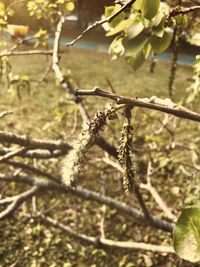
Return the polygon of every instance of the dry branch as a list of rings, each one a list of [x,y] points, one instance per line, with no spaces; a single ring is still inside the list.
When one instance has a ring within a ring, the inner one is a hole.
[[[33,186],[32,188],[26,191],[21,194],[14,197],[13,196],[13,201],[11,203],[6,209],[1,212],[0,213],[0,220],[6,219],[7,218],[14,212],[15,212],[22,203],[29,199],[39,191],[39,188],[37,186]]]
[[[184,107],[173,102],[169,99],[168,98],[163,100],[155,96],[153,96],[150,98],[137,98],[139,97],[129,98],[110,93],[99,88],[95,88],[94,90],[83,90],[77,89],[75,93],[79,96],[98,96],[114,100],[115,101],[119,104],[124,104],[128,105],[133,108],[134,107],[139,107],[156,110],[169,114],[173,115],[177,117],[194,121],[200,122],[200,114],[192,111]]]
[[[50,217],[38,212],[35,216],[30,216],[29,214],[28,217],[30,218],[34,217],[38,217],[42,219],[45,222],[57,228],[59,228],[63,230],[68,235],[85,243],[89,245],[92,245],[98,248],[106,248],[119,249],[123,249],[131,251],[138,251],[142,250],[146,251],[162,253],[167,253],[174,254],[174,251],[172,247],[168,246],[157,245],[144,243],[140,242],[124,241],[120,241],[112,240],[104,238],[98,238],[79,233],[71,228]]]
[[[39,149],[56,150],[62,149],[63,150],[68,150],[72,148],[68,143],[62,141],[50,140],[45,140],[33,139],[27,136],[25,136],[14,134],[10,132],[1,131],[0,129],[0,143],[4,143],[15,144],[20,145],[26,147],[28,146],[31,149]]]
[[[13,113],[13,111],[4,111],[0,112],[0,119],[4,117]]]
[[[10,56],[25,56],[40,55],[52,55],[52,52],[54,51],[50,50],[26,50],[24,51],[9,51],[1,52],[0,55],[0,59],[1,57]]]
[[[12,176],[6,176],[0,172],[0,181],[8,182],[12,182],[23,183],[31,186],[35,186],[41,190],[47,190],[60,191],[64,193],[70,193],[82,199],[94,201],[100,204],[104,204],[121,212],[127,215],[133,219],[138,220],[155,228],[160,229],[167,232],[172,232],[173,228],[173,224],[161,219],[156,216],[151,215],[151,220],[146,222],[146,218],[143,212],[135,208],[134,208],[123,202],[120,202],[110,197],[102,195],[93,191],[79,187],[73,188],[75,187],[66,187],[63,185],[53,181],[46,179],[40,179],[35,177],[22,175]],[[56,179],[60,180],[59,178]]]
[[[68,150],[52,150],[54,151],[44,150],[44,151],[39,149],[37,150],[30,150],[19,155],[18,156],[22,158],[29,158],[34,159],[32,158],[39,159],[46,159],[57,158],[66,155],[68,152]],[[0,149],[0,155],[3,156],[10,152],[11,152],[11,150],[7,148],[4,148]],[[3,162],[4,164],[4,161]]]
[[[122,6],[120,10],[116,11],[115,13],[108,17],[104,19],[97,21],[93,24],[89,26],[78,36],[70,42],[66,43],[66,46],[73,46],[76,42],[82,38],[89,32],[93,29],[94,29],[100,26],[105,23],[109,23],[110,22],[115,18],[122,12],[126,9],[130,7],[131,7],[131,5],[137,0],[129,0],[127,3]]]
[[[200,10],[200,5],[196,6],[194,6],[186,8],[184,7],[179,6],[171,8],[169,15],[169,17],[173,17],[179,15],[183,15],[188,13],[195,12]]]

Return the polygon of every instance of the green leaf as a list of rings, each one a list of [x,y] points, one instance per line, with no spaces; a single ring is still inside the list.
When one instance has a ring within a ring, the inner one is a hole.
[[[161,53],[165,51],[169,46],[171,42],[172,36],[172,32],[166,31],[165,31],[161,39],[160,37],[154,35],[154,36],[151,37],[151,44],[153,49],[156,54]]]
[[[128,63],[132,66],[135,71],[139,68],[141,67],[145,60],[148,56],[151,51],[151,46],[149,42],[149,39],[143,34],[139,34],[141,35],[132,40],[134,41],[129,42],[129,46],[126,46],[126,59]],[[130,43],[132,44],[130,47]]]
[[[134,24],[130,26],[127,32],[127,35],[129,39],[132,39],[139,35],[143,30],[144,28],[144,26],[142,22],[135,22]]]
[[[106,36],[111,36],[116,34],[128,28],[133,24],[134,20],[133,18],[129,18],[131,19],[127,19],[122,21],[113,29],[106,34]]]
[[[130,40],[125,38],[124,37],[123,43],[127,52],[129,53],[129,52],[133,53],[131,52],[136,52],[140,50],[145,45],[149,38],[144,34],[142,33],[135,38]]]
[[[116,59],[119,56],[123,55],[123,54],[125,50],[123,45],[122,42],[123,39],[122,38],[118,38],[118,37],[114,39],[110,45],[109,50],[109,54],[113,55],[112,56],[112,59]]]
[[[151,20],[157,13],[160,5],[160,0],[138,0],[134,3],[133,7],[136,9],[140,9],[142,12],[143,16],[147,19]]]
[[[116,6],[111,6],[105,7],[104,18],[110,17],[112,14],[120,10],[121,6],[118,4],[114,5]],[[121,12],[118,16],[113,19],[110,23],[104,23],[108,25],[109,25],[110,28],[116,27],[121,21],[125,19],[125,13],[123,12]],[[103,26],[104,28],[104,25]]]
[[[165,15],[162,10],[159,10],[155,17],[152,19],[149,25],[151,27],[156,27],[160,24],[162,20],[164,20]]]
[[[164,19],[162,19],[160,23],[156,26],[155,26],[152,28],[153,32],[154,35],[158,37],[162,38],[165,31],[163,30],[165,30],[164,27],[165,26],[164,23]]]
[[[133,68],[135,72],[138,68],[140,68],[143,63],[144,63],[145,59],[145,55],[143,50],[141,50],[137,52],[132,54],[132,55],[126,57],[126,59],[129,65],[130,64]]]
[[[194,207],[190,208],[184,208],[181,213],[176,224],[173,235],[173,244],[175,251],[179,257],[189,261],[194,262],[200,261],[200,208]]]

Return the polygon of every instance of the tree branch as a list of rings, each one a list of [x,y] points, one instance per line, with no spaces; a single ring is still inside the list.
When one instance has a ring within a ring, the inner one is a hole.
[[[85,234],[81,234],[69,227],[52,218],[48,216],[46,216],[41,213],[36,213],[36,216],[40,218],[45,222],[57,228],[61,229],[70,236],[81,241],[90,245],[96,246],[98,248],[102,248],[125,249],[131,251],[138,251],[142,250],[147,251],[162,253],[170,253],[174,254],[174,251],[172,247],[144,243],[140,242],[122,241],[117,241],[104,238],[99,238],[99,239],[95,237],[86,235]],[[29,216],[30,218],[35,216]]]
[[[81,98],[76,96],[74,88],[68,82],[62,72],[59,66],[59,59],[58,54],[59,50],[59,46],[61,35],[63,23],[65,22],[65,17],[61,16],[60,15],[60,19],[57,25],[57,29],[56,29],[54,42],[53,49],[53,58],[52,67],[55,73],[55,75],[64,89],[70,94],[72,95],[73,99],[73,100],[77,105],[79,109],[81,115],[84,121],[89,121],[89,115],[87,111]],[[105,139],[101,137],[100,137],[96,140],[96,144],[111,155],[115,157],[117,157],[117,152],[116,148],[107,143]]]
[[[117,11],[110,16],[104,19],[97,21],[93,24],[89,26],[78,36],[73,40],[70,42],[66,43],[66,46],[71,46],[75,44],[76,42],[82,38],[89,32],[93,29],[96,28],[105,23],[109,23],[110,22],[115,18],[122,12],[126,9],[130,7],[131,7],[131,5],[137,0],[129,0],[127,3],[122,6],[120,10]]]
[[[12,198],[13,200],[12,202],[4,211],[0,212],[0,220],[6,219],[7,218],[15,211],[16,211],[21,204],[28,199],[29,199],[39,191],[39,188],[37,186],[33,186],[31,189],[24,192],[23,193]]]
[[[4,111],[0,112],[0,119],[4,117],[13,113],[13,111]]]
[[[5,156],[0,157],[0,163],[1,163],[9,159],[22,154],[28,150],[28,147],[21,147],[21,148],[11,151],[4,155]]]
[[[119,104],[125,104],[130,106],[135,107],[135,106],[144,108],[156,110],[169,114],[173,115],[177,117],[186,119],[194,121],[200,122],[200,114],[192,111],[184,107],[173,102],[169,99],[168,98],[163,100],[159,98],[154,96],[150,98],[141,98],[133,97],[135,98],[130,98],[119,96],[103,90],[99,88],[95,88],[94,90],[83,90],[77,89],[75,93],[79,96],[98,96],[114,100],[115,101]]]
[[[1,57],[10,56],[25,56],[40,55],[52,55],[53,50],[52,52],[52,50],[47,51],[49,50],[29,50],[27,51],[9,51],[1,52],[0,55],[0,59]]]
[[[113,208],[129,216],[134,219],[141,221],[144,223],[149,224],[156,229],[160,229],[167,232],[172,232],[174,225],[155,216],[151,215],[151,221],[146,221],[145,215],[140,211],[126,204],[127,203],[120,202],[112,198],[107,196],[103,196],[100,194],[90,190],[79,187],[73,188],[75,187],[65,187],[64,185],[56,183],[56,182],[45,179],[41,179],[29,176],[22,175],[12,176],[6,176],[0,173],[0,181],[11,182],[15,181],[15,182],[27,184],[32,186],[36,186],[38,188],[42,190],[53,190],[60,191],[64,193],[70,193],[82,199],[95,201],[100,204],[104,204]]]
[[[36,175],[42,176],[54,181],[58,183],[60,183],[60,180],[52,174],[35,167],[28,164],[22,163],[23,162],[11,161],[9,160],[5,162],[5,164],[10,165],[16,168],[19,168],[25,171],[26,172],[30,172]]]
[[[46,159],[57,158],[66,155],[68,152],[68,150],[55,150],[51,151],[47,150],[45,151],[37,150],[30,150],[32,151],[23,152],[23,153],[18,155],[19,157],[24,158],[29,158],[34,159],[32,158],[39,159]],[[11,150],[6,148],[2,148],[1,150],[0,148],[0,155],[5,155],[10,152],[11,152]],[[4,164],[4,161],[3,162]]]
[[[182,14],[182,15],[193,12],[198,11],[200,10],[200,5],[196,6],[194,6],[186,8],[178,6],[176,7],[171,8],[169,15],[169,17],[172,17]]]
[[[81,99],[76,96],[75,97],[75,92],[71,85],[68,82],[61,71],[59,65],[59,59],[58,55],[59,51],[59,47],[61,35],[63,23],[65,22],[65,18],[64,16],[60,16],[60,19],[57,25],[54,42],[53,49],[53,58],[52,67],[54,71],[56,77],[60,82],[60,83],[64,89],[72,95],[74,99],[74,102],[77,103],[79,110],[82,116],[85,121],[89,120],[89,117],[87,112],[81,100]]]
[[[55,150],[59,149],[66,150],[70,150],[72,147],[68,144],[66,142],[53,140],[42,140],[29,138],[28,136],[24,136],[11,133],[12,132],[8,132],[2,131],[0,129],[0,142],[3,143],[16,144],[27,147],[27,146],[31,149],[40,149]]]

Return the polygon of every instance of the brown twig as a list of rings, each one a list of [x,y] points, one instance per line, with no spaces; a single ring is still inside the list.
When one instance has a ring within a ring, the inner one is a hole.
[[[13,113],[13,111],[4,111],[0,112],[0,119],[4,117]]]
[[[157,190],[152,185],[151,181],[152,167],[151,161],[150,159],[148,163],[147,174],[147,183],[143,184],[140,184],[140,187],[145,189],[149,191],[154,199],[158,205],[164,212],[167,217],[174,222],[176,220],[176,216],[172,213],[170,208],[169,208],[161,197]]]
[[[26,147],[23,147],[19,148],[15,150],[13,150],[4,155],[5,156],[0,157],[0,164],[1,162],[5,162],[5,161],[14,157],[22,154],[28,150],[30,148]]]
[[[36,215],[28,215],[29,218],[35,217],[39,217],[40,218],[45,222],[57,228],[61,229],[70,236],[76,239],[78,239],[84,243],[98,247],[103,248],[123,249],[131,251],[139,251],[141,250],[154,252],[174,254],[174,251],[172,247],[150,244],[140,242],[124,241],[119,241],[108,239],[102,237],[98,239],[95,237],[79,233],[71,228],[50,217],[38,212]]]
[[[62,149],[64,150],[55,150],[51,151],[47,150],[43,151],[39,150],[30,150],[26,152],[24,152],[18,155],[19,157],[24,158],[29,158],[34,159],[32,158],[39,159],[46,159],[57,158],[63,156],[67,154],[69,150],[68,150]],[[12,151],[12,150],[6,148],[2,148],[1,150],[0,148],[0,155],[2,155],[3,156]]]
[[[94,201],[100,204],[104,204],[121,212],[129,216],[133,219],[135,219],[147,224],[149,224],[149,221],[146,221],[146,218],[143,212],[135,208],[134,208],[123,202],[120,202],[110,197],[102,195],[93,191],[79,187],[73,188],[75,187],[67,187],[63,185],[56,182],[45,179],[40,179],[35,177],[23,175],[11,176],[7,176],[1,173],[0,174],[0,181],[8,182],[12,182],[23,183],[31,186],[35,186],[39,189],[43,190],[47,190],[60,191],[64,193],[70,193],[82,199]],[[167,232],[172,232],[174,225],[151,214],[151,226],[157,229],[160,229]]]
[[[187,8],[178,6],[173,8],[171,8],[169,15],[169,17],[172,17],[182,14],[182,15],[193,12],[198,11],[200,10],[200,5],[196,6],[189,7]]]
[[[66,43],[66,46],[73,46],[76,42],[82,38],[89,32],[93,29],[94,29],[105,23],[109,23],[110,22],[126,9],[130,7],[136,0],[129,0],[128,2],[124,4],[121,8],[110,16],[104,19],[97,21],[93,24],[88,26],[82,33],[70,42]]]
[[[70,145],[65,142],[61,141],[53,140],[45,140],[33,139],[26,136],[19,135],[9,132],[1,131],[0,129],[0,143],[5,143],[21,145],[22,146],[27,147],[27,146],[31,149],[39,149],[56,150],[60,149],[64,150],[68,150],[72,148]]]
[[[31,189],[26,191],[21,194],[14,197],[12,202],[11,203],[6,209],[1,212],[0,213],[0,220],[2,220],[8,218],[13,212],[17,210],[20,205],[28,199],[29,199],[39,191],[39,188],[37,186],[33,186]]]
[[[55,34],[54,44],[53,47],[53,62],[52,67],[55,73],[55,75],[64,89],[73,97],[73,102],[76,103],[79,109],[81,115],[84,121],[89,121],[89,115],[87,111],[81,98],[76,96],[74,88],[67,81],[60,68],[59,63],[59,59],[58,55],[59,51],[59,46],[63,24],[65,20],[65,17],[61,16],[58,22]],[[110,145],[104,138],[100,137],[96,140],[96,144],[111,155],[115,157],[117,157],[117,152],[116,148]]]
[[[173,102],[169,99],[165,99],[163,100],[159,98],[154,96],[150,98],[130,98],[119,96],[103,90],[99,88],[95,88],[94,90],[81,90],[77,89],[75,94],[82,96],[98,96],[114,100],[115,101],[119,104],[125,104],[129,105],[133,107],[135,106],[150,109],[156,110],[182,118],[194,121],[200,122],[200,114],[192,111],[184,107]]]
[[[53,49],[53,58],[52,67],[54,71],[56,77],[59,81],[63,88],[74,97],[74,102],[77,103],[79,109],[82,116],[85,121],[89,120],[89,116],[81,100],[76,95],[75,97],[75,92],[71,85],[68,83],[60,68],[59,63],[59,57],[58,57],[60,41],[63,23],[65,22],[65,18],[64,16],[60,16],[59,22],[58,22],[55,34]]]
[[[1,57],[10,56],[25,56],[40,55],[52,55],[52,52],[54,51],[50,50],[28,50],[26,51],[9,51],[1,52],[0,55],[0,59]]]

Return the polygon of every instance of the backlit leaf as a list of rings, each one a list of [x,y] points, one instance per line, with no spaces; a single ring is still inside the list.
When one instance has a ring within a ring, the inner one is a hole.
[[[171,42],[172,36],[172,32],[166,31],[165,31],[161,39],[160,37],[154,35],[154,36],[151,37],[151,44],[154,51],[154,52],[158,54],[164,52],[169,46]]]
[[[157,14],[160,4],[160,0],[138,0],[134,3],[133,7],[136,9],[140,9],[142,13],[145,18],[150,20]]]
[[[134,20],[135,19],[129,18],[131,19],[127,19],[120,22],[116,27],[106,34],[106,36],[111,36],[116,34],[128,28],[133,24]]]
[[[194,207],[190,207],[192,208],[184,208],[181,213],[176,224],[173,235],[173,242],[174,248],[178,256],[184,259],[189,261],[194,262],[200,261],[200,208]]]

